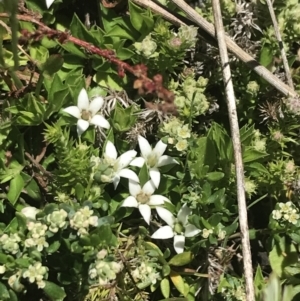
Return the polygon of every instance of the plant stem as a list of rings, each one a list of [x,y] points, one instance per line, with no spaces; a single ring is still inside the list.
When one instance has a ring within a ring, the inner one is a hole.
[[[220,5],[219,0],[212,0],[212,4],[216,34],[218,42],[223,74],[223,79],[225,87],[225,91],[228,110],[233,146],[234,152],[236,175],[239,218],[239,224],[241,232],[241,237],[243,257],[243,264],[246,286],[246,301],[255,301],[252,259],[251,253],[249,231],[248,224],[247,209],[245,193],[244,172],[240,137],[236,106],[236,102],[230,68],[226,42],[225,39],[225,33],[223,25]]]

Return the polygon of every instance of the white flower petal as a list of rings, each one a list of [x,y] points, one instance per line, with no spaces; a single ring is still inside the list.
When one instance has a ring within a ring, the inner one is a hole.
[[[26,207],[21,210],[21,212],[26,218],[34,220],[36,219],[36,215],[40,210],[34,207],[30,206]]]
[[[120,170],[117,174],[118,176],[129,179],[130,180],[133,182],[135,182],[139,183],[139,179],[136,173],[131,170],[127,169],[124,169]]]
[[[130,150],[122,154],[118,159],[118,169],[122,169],[128,166],[133,159],[137,154],[138,153],[134,150]]]
[[[174,238],[174,247],[175,251],[179,254],[179,253],[183,253],[184,249],[185,241],[185,236],[181,235],[175,235]]]
[[[165,204],[163,203],[167,201],[171,202],[168,199],[161,195],[154,195],[150,196],[150,199],[148,203],[150,205],[157,206],[155,205],[160,205]]]
[[[144,185],[142,189],[144,193],[150,196],[151,195],[154,193],[155,189],[154,183],[150,180],[151,181],[147,181]]]
[[[93,99],[89,105],[89,110],[91,113],[93,117],[96,113],[98,113],[101,108],[103,105],[104,101],[102,97],[97,97]]]
[[[171,212],[166,209],[162,207],[156,207],[156,210],[161,219],[165,221],[169,226],[173,228],[174,227],[175,219],[175,218]]]
[[[77,132],[79,136],[88,129],[89,126],[89,122],[85,120],[81,119],[80,118],[77,122]]]
[[[154,153],[156,154],[157,158],[161,157],[165,151],[167,147],[167,144],[163,143],[160,139],[160,141],[158,141],[154,149],[153,150]]]
[[[174,235],[173,229],[169,226],[164,226],[160,228],[157,231],[152,234],[151,238],[158,239],[165,239],[172,238]]]
[[[135,181],[129,180],[129,191],[131,195],[132,196],[136,197],[141,191],[142,190],[140,185]]]
[[[137,157],[139,158],[135,158],[131,161],[130,165],[132,166],[136,166],[141,168],[144,164],[145,163],[145,159],[142,157]]]
[[[48,8],[53,4],[54,0],[46,0],[46,4],[47,8]]]
[[[128,196],[130,197],[127,197],[124,201],[122,205],[122,207],[133,207],[137,208],[138,207],[138,203],[135,197],[131,196]]]
[[[192,237],[200,233],[202,231],[195,226],[191,224],[189,224],[185,226],[185,237]]]
[[[88,110],[89,108],[89,100],[88,96],[87,91],[83,88],[80,92],[78,96],[77,105],[80,111],[84,110]]]
[[[160,183],[160,179],[161,177],[159,170],[155,168],[151,168],[149,171],[149,174],[152,181],[155,187],[158,188]]]
[[[150,224],[151,210],[152,209],[148,206],[150,205],[144,204],[140,204],[138,207],[141,214],[148,225]]]
[[[90,121],[91,124],[98,126],[102,128],[109,129],[110,127],[110,125],[108,121],[101,115],[96,114],[98,115],[93,116],[91,120]]]
[[[65,112],[69,114],[78,119],[82,118],[81,117],[81,113],[78,107],[76,106],[70,106],[62,110]]]
[[[114,190],[115,189],[116,189],[120,181],[120,176],[119,175],[115,175],[113,179]]]
[[[144,137],[140,136],[139,135],[138,140],[140,149],[142,156],[142,157],[146,159],[152,152],[152,149],[149,143]]]
[[[105,150],[105,154],[108,158],[117,159],[117,151],[114,145],[111,141],[108,140],[106,144]]]
[[[164,155],[165,156],[161,156],[158,160],[157,167],[159,167],[171,164],[179,164],[175,159],[170,156]]]
[[[191,211],[188,207],[186,203],[181,207],[181,208],[178,213],[177,217],[178,219],[182,224],[183,225],[187,225],[188,223],[188,217],[191,212]]]

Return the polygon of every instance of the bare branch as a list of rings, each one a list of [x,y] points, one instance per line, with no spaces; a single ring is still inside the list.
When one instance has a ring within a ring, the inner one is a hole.
[[[220,5],[219,0],[212,0],[215,28],[218,42],[223,74],[223,79],[225,86],[225,91],[227,103],[230,125],[233,144],[235,163],[237,188],[237,192],[239,216],[239,223],[241,232],[241,236],[243,256],[243,264],[246,286],[246,301],[255,301],[252,264],[250,243],[249,234],[247,212],[244,184],[244,171],[242,157],[241,145],[238,120],[234,90],[231,75],[231,73],[225,38],[225,33],[223,25]]]

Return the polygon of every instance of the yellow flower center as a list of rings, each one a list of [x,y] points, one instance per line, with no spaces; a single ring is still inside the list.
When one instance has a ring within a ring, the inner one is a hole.
[[[180,222],[176,222],[174,226],[174,231],[178,234],[182,234],[184,232],[184,228],[182,224]]]
[[[150,199],[149,195],[146,194],[142,192],[140,192],[137,196],[136,198],[139,203],[142,204],[146,204],[148,203]]]
[[[158,160],[155,154],[154,155],[153,153],[149,155],[147,159],[147,163],[150,168],[155,167],[157,163]]]
[[[86,110],[82,110],[81,114],[81,118],[84,120],[89,121],[90,120],[90,116],[91,116],[90,112]]]

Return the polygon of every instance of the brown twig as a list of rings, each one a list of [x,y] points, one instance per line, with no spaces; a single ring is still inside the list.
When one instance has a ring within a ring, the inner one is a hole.
[[[243,165],[241,144],[237,112],[236,106],[236,102],[230,68],[229,61],[225,39],[225,33],[223,25],[220,5],[219,0],[212,0],[215,29],[218,42],[223,74],[223,79],[225,87],[225,91],[232,138],[234,152],[236,175],[239,218],[239,224],[241,232],[241,236],[243,255],[243,264],[246,286],[246,301],[255,301],[253,274],[250,243],[248,224],[247,209],[244,184],[244,169]]]

